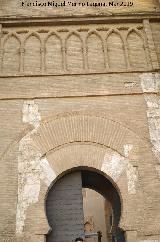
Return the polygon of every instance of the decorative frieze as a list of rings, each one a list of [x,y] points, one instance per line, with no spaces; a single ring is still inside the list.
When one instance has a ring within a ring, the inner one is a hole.
[[[116,71],[125,71],[129,70],[133,71],[138,70],[145,70],[149,68],[150,64],[149,62],[150,58],[146,47],[147,43],[142,27],[137,26],[133,27],[116,27],[112,28],[106,25],[96,28],[88,26],[84,28],[79,26],[73,29],[71,27],[61,28],[54,27],[53,29],[45,27],[44,29],[34,29],[32,32],[31,29],[19,30],[17,27],[15,31],[5,30],[3,32],[2,45],[3,56],[2,54],[2,75],[9,75],[14,73],[16,75],[34,75],[43,73],[44,74],[57,74],[76,73],[80,74],[100,72],[101,73]]]

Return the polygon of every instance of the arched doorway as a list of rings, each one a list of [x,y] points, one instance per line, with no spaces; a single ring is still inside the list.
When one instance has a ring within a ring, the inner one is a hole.
[[[110,204],[110,207],[108,215],[108,221],[110,221],[110,226],[109,230],[110,236],[107,237],[107,242],[124,242],[124,235],[118,226],[120,220],[121,212],[121,200],[116,188],[113,185],[106,177],[94,170],[86,170],[81,170],[71,171],[60,178],[56,181],[49,191],[46,201],[46,212],[48,220],[51,230],[47,236],[46,239],[47,242],[70,242],[74,241],[78,237],[86,237],[85,229],[84,228],[85,224],[84,219],[83,202],[83,198],[82,189],[84,188],[91,189],[97,192],[103,196],[106,201],[105,205]]]

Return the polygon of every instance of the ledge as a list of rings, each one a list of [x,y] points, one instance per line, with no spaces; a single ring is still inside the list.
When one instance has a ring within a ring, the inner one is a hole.
[[[57,73],[50,73],[39,71],[39,73],[24,72],[24,73],[15,73],[6,74],[0,73],[0,80],[1,78],[5,78],[28,77],[37,77],[58,76],[80,76],[98,74],[100,75],[101,74],[121,74],[144,73],[152,72],[152,73],[160,71],[160,69],[156,69],[148,68],[146,69],[142,68],[138,68],[140,69],[134,68],[136,69],[131,69],[125,70],[127,69],[122,70],[118,70],[114,69],[101,71],[82,71],[78,72],[64,71]]]
[[[6,26],[14,26],[14,25],[18,26],[23,24],[24,25],[40,25],[38,24],[52,25],[71,24],[82,24],[87,22],[88,23],[108,23],[106,22],[112,23],[121,21],[122,22],[130,21],[134,22],[138,22],[141,20],[146,19],[150,19],[150,21],[160,21],[160,9],[159,11],[151,12],[136,12],[130,13],[132,12],[126,13],[117,13],[119,14],[112,13],[108,14],[88,15],[63,16],[57,15],[59,16],[46,16],[42,17],[38,16],[23,16],[25,15],[19,16],[21,15],[13,16],[0,16],[0,24],[3,24],[4,28]]]
[[[136,95],[143,94],[140,81],[140,73],[120,73],[118,74],[98,74],[82,75],[50,76],[18,77],[0,78],[0,100],[19,99],[57,98],[90,97],[105,96]]]

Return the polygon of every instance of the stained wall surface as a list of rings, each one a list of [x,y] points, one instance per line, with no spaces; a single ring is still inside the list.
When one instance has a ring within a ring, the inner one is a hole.
[[[108,9],[88,7],[80,8],[43,9],[31,7],[21,9],[18,1],[7,1],[1,0],[0,12],[0,135],[0,241],[23,242],[44,242],[49,229],[46,214],[44,210],[47,192],[51,185],[68,170],[80,167],[87,167],[102,174],[113,183],[120,195],[122,203],[122,214],[119,226],[125,233],[127,241],[160,241],[160,189],[160,101],[159,97],[160,79],[159,67],[160,63],[160,24],[159,5],[158,1],[134,1],[134,6],[127,8],[121,8],[117,7]]]

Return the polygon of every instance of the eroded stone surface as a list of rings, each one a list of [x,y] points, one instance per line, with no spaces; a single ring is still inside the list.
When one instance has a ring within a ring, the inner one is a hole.
[[[152,150],[153,152],[160,162],[160,101],[159,96],[155,93],[158,92],[160,83],[160,75],[158,74],[144,74],[140,76],[142,89],[144,92],[145,93],[144,96],[146,102],[147,110],[147,114],[149,129],[151,142],[153,146]]]
[[[56,175],[50,166],[46,158],[41,158],[42,156],[40,152],[33,142],[31,136],[36,133],[39,125],[40,118],[40,114],[38,111],[38,105],[35,104],[34,101],[28,101],[24,103],[23,110],[23,122],[28,122],[36,127],[24,137],[21,140],[19,144],[18,168],[18,201],[17,205],[16,226],[16,230],[17,234],[21,234],[25,225],[26,213],[27,208],[32,204],[38,202],[39,195],[40,189],[40,181],[43,181],[48,187],[51,182],[55,179]]]
[[[137,168],[133,167],[133,166],[129,161],[128,157],[130,152],[133,148],[133,145],[127,144],[125,146],[124,144],[124,149],[125,157],[122,157],[120,154],[116,153],[112,155],[111,155],[108,153],[106,153],[102,164],[101,170],[111,177],[116,183],[120,177],[123,173],[124,172],[126,172],[128,184],[128,193],[131,194],[135,194],[136,192],[136,182],[138,181],[138,177]]]

